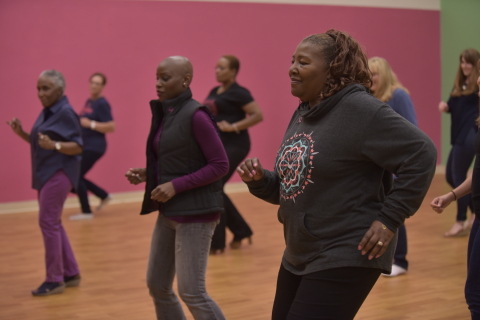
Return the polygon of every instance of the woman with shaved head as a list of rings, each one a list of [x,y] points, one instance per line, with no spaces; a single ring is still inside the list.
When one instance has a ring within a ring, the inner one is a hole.
[[[220,178],[228,172],[228,160],[217,132],[214,120],[208,109],[192,99],[192,93],[189,87],[193,77],[193,69],[189,60],[184,57],[175,56],[164,59],[158,66],[156,72],[156,92],[159,99],[150,101],[152,120],[150,132],[147,142],[147,168],[131,168],[125,175],[131,184],[146,182],[145,194],[141,214],[158,211],[159,215],[153,233],[147,276],[147,284],[156,308],[157,319],[185,319],[184,312],[172,287],[175,274],[177,274],[178,292],[195,319],[226,319],[218,306],[206,292],[205,281],[207,263],[212,235],[223,210],[222,185]]]
[[[64,93],[65,87],[65,81],[63,75],[55,70],[47,70],[42,72],[37,82],[37,89],[38,97],[43,107],[30,133],[24,131],[20,120],[15,118],[7,122],[15,133],[21,138],[30,144],[32,164],[32,187],[38,191],[39,211],[39,223],[42,233],[45,250],[46,278],[39,288],[31,292],[35,296],[43,296],[62,293],[66,287],[78,286],[80,281],[79,269],[66,233],[62,225],[61,216],[64,203],[69,192],[73,189],[77,188],[80,174],[80,166],[82,146],[81,130],[79,120]]]

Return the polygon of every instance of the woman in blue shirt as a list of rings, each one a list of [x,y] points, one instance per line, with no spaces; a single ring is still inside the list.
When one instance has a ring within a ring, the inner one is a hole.
[[[417,120],[413,103],[406,88],[399,82],[397,76],[392,70],[389,64],[385,59],[378,57],[369,58],[369,68],[372,73],[372,85],[370,89],[373,95],[380,100],[387,103],[392,109],[414,125],[418,126]],[[407,273],[408,268],[408,262],[406,258],[407,252],[407,238],[405,225],[403,223],[398,229],[398,239],[394,257],[391,274],[381,274],[384,276],[396,276]]]
[[[97,208],[97,211],[101,209],[110,201],[111,197],[107,192],[95,184],[91,181],[86,179],[85,176],[98,160],[103,156],[106,151],[107,145],[105,134],[115,130],[115,126],[108,101],[101,95],[106,82],[106,77],[101,73],[95,73],[90,78],[90,96],[80,114],[80,123],[82,127],[82,137],[84,142],[84,146],[82,155],[81,174],[77,192],[81,205],[82,213],[70,216],[70,220],[80,220],[94,218],[89,204],[87,190],[102,200]]]
[[[62,225],[61,218],[62,209],[67,196],[70,191],[77,188],[79,178],[82,147],[81,131],[78,117],[64,95],[65,81],[62,74],[55,70],[45,70],[40,76],[37,83],[38,96],[43,108],[30,133],[24,131],[19,119],[15,118],[7,122],[18,136],[30,144],[31,148],[32,168],[32,187],[38,191],[39,211],[39,224],[41,229],[45,247],[46,279],[38,289],[32,291],[33,296],[44,296],[63,292],[65,287],[78,286],[80,279],[80,272],[66,233]]]

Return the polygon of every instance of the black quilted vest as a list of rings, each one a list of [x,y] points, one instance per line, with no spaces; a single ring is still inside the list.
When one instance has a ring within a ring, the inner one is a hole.
[[[194,172],[204,167],[207,163],[200,147],[193,136],[192,123],[193,114],[200,108],[205,107],[192,98],[192,90],[188,89],[175,99],[167,100],[162,103],[158,100],[150,101],[152,113],[152,121],[150,133],[147,142],[147,181],[141,214],[147,214],[158,209],[162,215],[169,217],[178,216],[188,216],[224,212],[221,179],[207,185],[182,192],[177,194],[164,204],[150,199],[150,194],[156,186]],[[155,168],[155,159],[152,147],[152,143],[156,133],[162,121],[164,122],[159,141],[158,151],[157,174]]]

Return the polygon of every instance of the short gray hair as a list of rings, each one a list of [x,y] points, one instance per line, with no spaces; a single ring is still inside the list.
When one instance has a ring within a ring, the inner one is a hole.
[[[56,70],[50,69],[52,70],[44,70],[40,75],[40,77],[45,77],[49,78],[53,81],[55,85],[61,88],[62,88],[63,93],[65,90],[66,84],[62,73]]]

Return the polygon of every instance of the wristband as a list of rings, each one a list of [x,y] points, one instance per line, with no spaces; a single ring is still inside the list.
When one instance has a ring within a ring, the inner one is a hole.
[[[233,122],[232,127],[233,127],[235,132],[238,134],[240,134],[240,132],[236,124],[234,123]]]
[[[453,190],[451,191],[450,192],[454,195],[454,199],[456,202],[457,198],[457,197],[454,191]]]
[[[56,150],[60,150],[61,149],[61,145],[60,142],[56,141],[55,144],[55,148]]]
[[[93,119],[90,123],[90,129],[93,130],[96,128],[96,121],[94,120]]]

